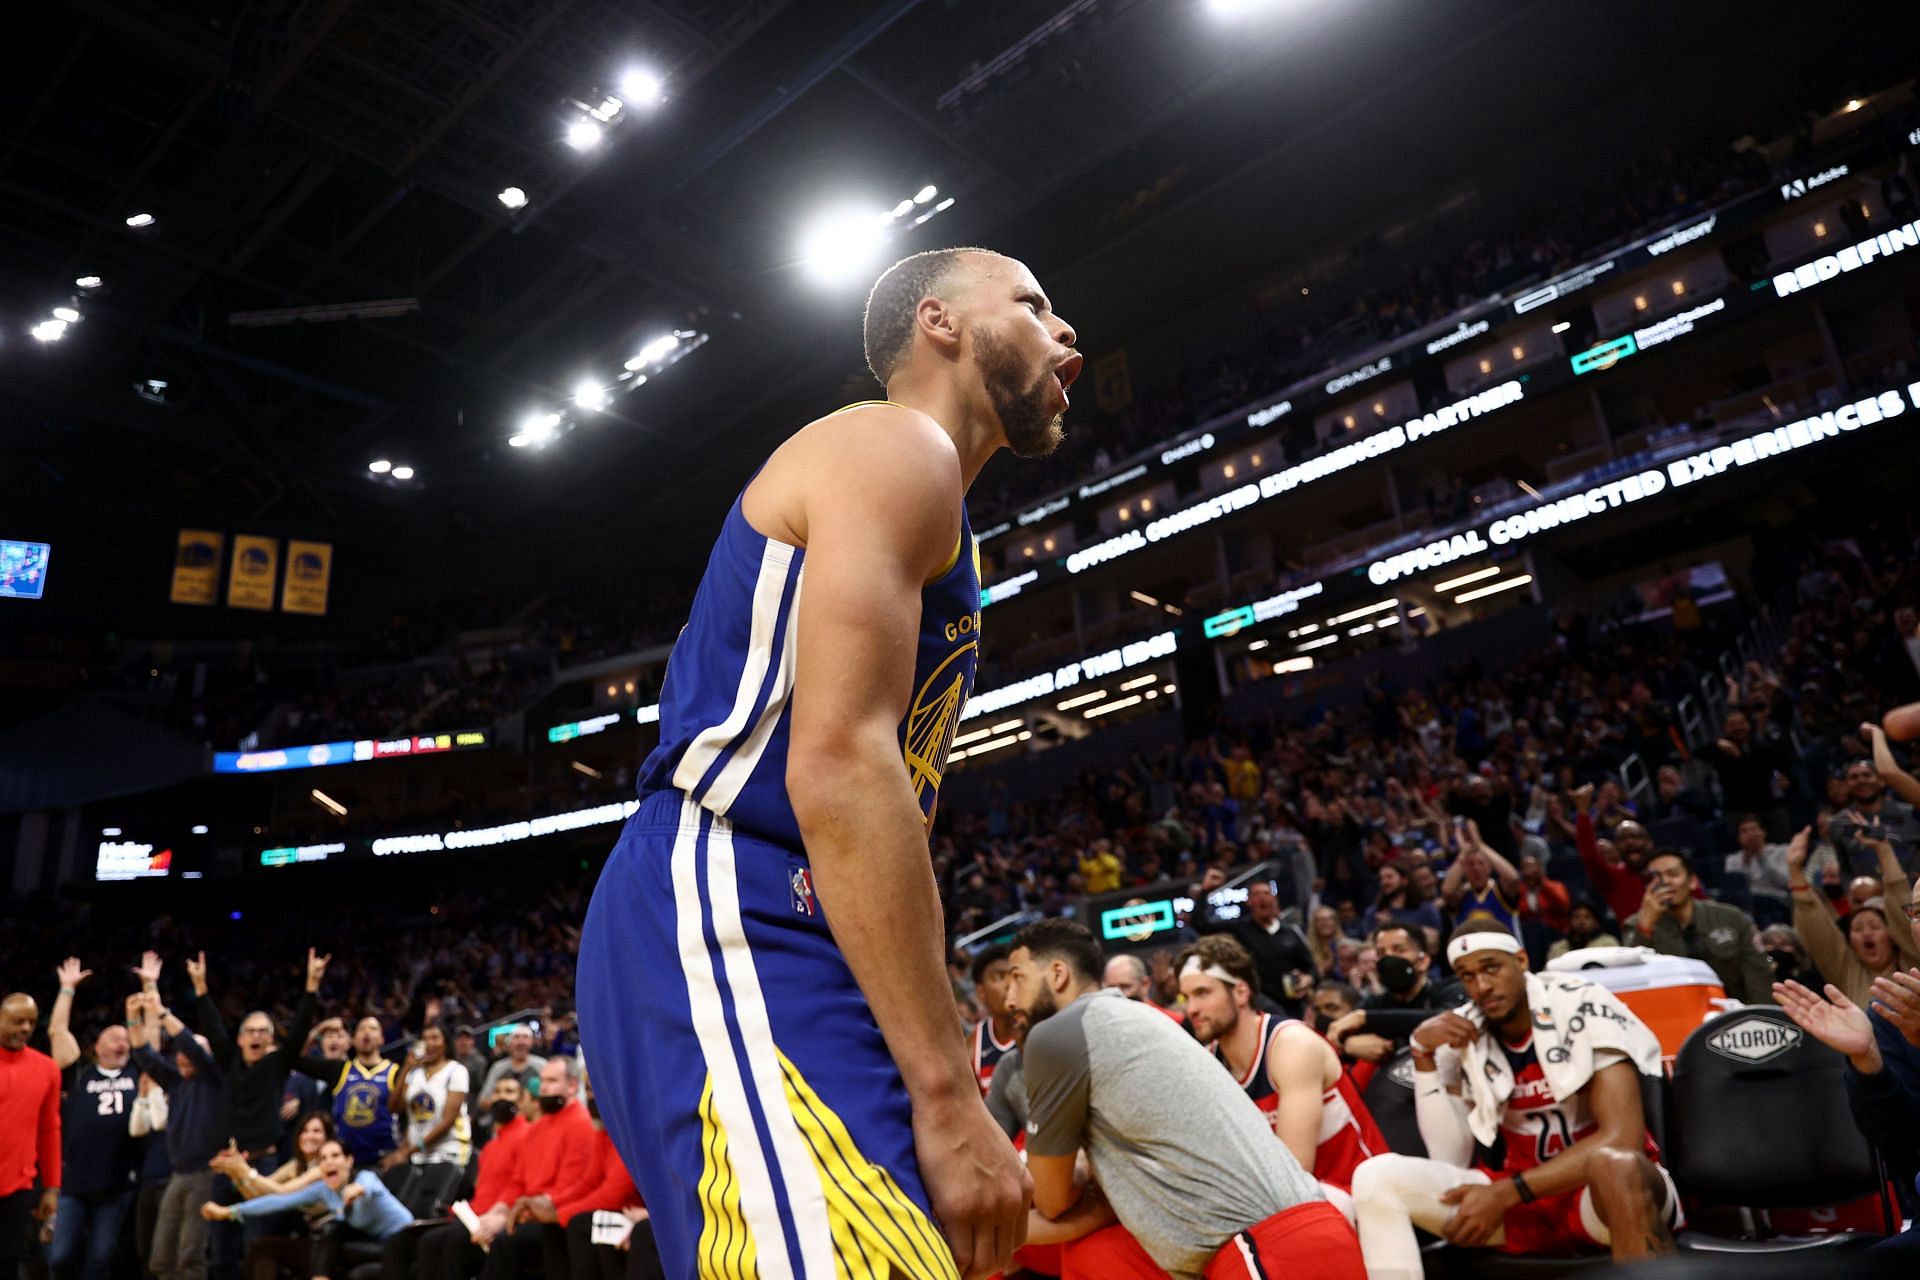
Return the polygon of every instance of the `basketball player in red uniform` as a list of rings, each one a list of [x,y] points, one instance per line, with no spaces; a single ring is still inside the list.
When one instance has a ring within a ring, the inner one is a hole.
[[[1351,1191],[1354,1172],[1363,1161],[1390,1150],[1328,1040],[1304,1022],[1261,1012],[1251,1006],[1259,985],[1253,957],[1234,938],[1216,934],[1183,950],[1176,962],[1191,1027],[1200,1043],[1210,1046],[1301,1165],[1321,1183],[1324,1195],[1351,1221],[1353,1217]]]
[[[1431,1160],[1391,1154],[1368,1160],[1357,1172],[1353,1187],[1361,1243],[1370,1280],[1417,1280],[1424,1273],[1413,1229],[1418,1225],[1461,1247],[1489,1247],[1516,1254],[1564,1254],[1605,1247],[1621,1262],[1674,1251],[1672,1232],[1680,1217],[1678,1194],[1645,1127],[1638,1076],[1661,1071],[1659,1046],[1652,1034],[1613,994],[1574,975],[1529,974],[1520,942],[1496,924],[1455,935],[1447,956],[1472,1005],[1423,1022],[1411,1040],[1418,1119]],[[1475,1145],[1505,1149],[1498,1165],[1470,1166]]]
[[[971,1062],[983,1097],[988,1093],[996,1066],[1016,1046],[1016,1030],[1013,1016],[1007,1007],[1008,965],[1008,948],[1003,945],[985,948],[973,958],[970,971],[983,1016],[970,1033]]]

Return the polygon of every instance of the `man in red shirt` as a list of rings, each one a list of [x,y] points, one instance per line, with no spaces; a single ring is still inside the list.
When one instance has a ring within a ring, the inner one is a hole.
[[[1595,787],[1590,783],[1569,792],[1576,809],[1576,841],[1581,859],[1591,883],[1608,904],[1617,919],[1624,923],[1638,914],[1646,893],[1647,881],[1646,864],[1653,850],[1652,838],[1642,824],[1631,820],[1620,823],[1615,832],[1614,844],[1622,859],[1617,863],[1610,862],[1602,855],[1590,810]]]
[[[535,1124],[523,1104],[523,1087],[518,1076],[509,1073],[498,1078],[486,1103],[493,1122],[492,1137],[479,1151],[476,1187],[470,1203],[491,1205],[500,1201],[518,1147]],[[457,1221],[423,1232],[414,1246],[417,1264],[405,1267],[421,1280],[461,1280],[479,1273],[485,1256],[466,1226]]]
[[[61,1178],[60,1075],[52,1059],[27,1045],[38,1022],[38,1008],[29,994],[15,992],[0,1000],[0,1276],[10,1280],[17,1275],[33,1222],[52,1225],[57,1208]]]
[[[568,1274],[565,1231],[557,1225],[540,1222],[529,1210],[541,1197],[553,1202],[556,1192],[582,1184],[588,1173],[596,1144],[594,1125],[579,1097],[578,1059],[557,1055],[547,1060],[540,1073],[540,1118],[514,1152],[504,1178],[489,1204],[475,1196],[475,1209],[484,1209],[474,1241],[489,1250],[481,1273],[485,1280],[514,1280],[524,1271],[543,1271],[549,1280],[563,1280]]]
[[[535,1196],[516,1206],[515,1219],[553,1225],[563,1229],[571,1276],[599,1275],[600,1280],[660,1280],[662,1269],[649,1218],[643,1200],[601,1121],[591,1081],[582,1077],[585,1106],[594,1126],[590,1158],[577,1180],[546,1195]],[[631,1224],[627,1242],[618,1246],[595,1242],[595,1216],[602,1213],[622,1213]],[[547,1280],[567,1280],[550,1274]]]

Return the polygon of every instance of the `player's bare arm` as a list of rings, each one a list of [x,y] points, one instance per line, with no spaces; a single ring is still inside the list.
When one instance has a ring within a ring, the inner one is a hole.
[[[922,413],[882,404],[817,423],[782,449],[742,502],[748,520],[772,533],[783,525],[805,546],[787,784],[826,919],[888,1045],[912,1101],[916,1150],[932,1204],[964,1276],[999,1271],[1024,1237],[1029,1199],[1017,1157],[986,1110],[953,1019],[942,952],[943,921],[921,813],[902,762],[897,729],[910,703],[922,586],[950,560],[959,535],[960,465],[951,441]]]
[[[1324,1091],[1330,1082],[1327,1069],[1330,1061],[1336,1075],[1339,1068],[1330,1046],[1315,1032],[1303,1023],[1285,1023],[1276,1034],[1268,1054],[1267,1071],[1278,1097],[1275,1131],[1304,1170],[1313,1171],[1316,1159]]]

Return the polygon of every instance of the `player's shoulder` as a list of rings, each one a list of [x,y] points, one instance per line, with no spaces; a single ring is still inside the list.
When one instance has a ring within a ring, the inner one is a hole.
[[[932,478],[959,480],[960,468],[958,452],[951,438],[935,419],[923,411],[889,401],[873,401],[847,406],[809,422],[793,439],[808,456],[868,467],[903,467]]]

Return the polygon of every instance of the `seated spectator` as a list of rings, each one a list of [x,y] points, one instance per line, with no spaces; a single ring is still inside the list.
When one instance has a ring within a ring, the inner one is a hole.
[[[1916,946],[1910,914],[1912,909],[1911,890],[1888,841],[1872,841],[1872,846],[1888,872],[1886,897],[1866,901],[1850,912],[1844,935],[1831,907],[1822,896],[1816,894],[1804,878],[1810,831],[1803,828],[1788,845],[1789,880],[1794,902],[1794,928],[1818,970],[1849,999],[1862,1006],[1868,1003],[1873,982],[1894,972],[1902,965],[1920,963],[1920,946]]]
[[[1743,814],[1734,819],[1738,847],[1725,858],[1725,871],[1745,876],[1756,922],[1765,925],[1782,923],[1791,917],[1791,896],[1788,886],[1787,849],[1785,845],[1768,841],[1764,825],[1756,814]]]
[[[1590,900],[1583,899],[1572,904],[1568,914],[1568,925],[1565,937],[1553,943],[1547,952],[1549,962],[1571,951],[1594,947],[1618,947],[1620,939],[1605,931],[1599,908]]]
[[[346,1275],[340,1266],[340,1251],[344,1244],[361,1239],[388,1243],[413,1223],[412,1215],[371,1169],[352,1174],[352,1160],[336,1138],[323,1143],[318,1162],[320,1177],[297,1190],[226,1205],[207,1200],[200,1207],[200,1217],[211,1222],[246,1222],[279,1213],[321,1204],[332,1213],[332,1221],[320,1232],[311,1249],[312,1280],[328,1280]],[[402,1280],[404,1274],[387,1271],[388,1280]]]
[[[1648,812],[1649,819],[1655,823],[1678,819],[1687,819],[1699,822],[1711,821],[1714,815],[1714,805],[1711,797],[1700,789],[1686,784],[1681,770],[1675,765],[1667,764],[1661,766],[1657,772],[1656,797]]]
[[[564,1233],[548,1233],[547,1225],[527,1217],[525,1203],[576,1185],[584,1180],[594,1151],[594,1126],[578,1096],[577,1060],[554,1056],[542,1067],[539,1100],[542,1116],[517,1147],[495,1202],[481,1208],[480,1230],[487,1238],[474,1240],[488,1250],[481,1274],[488,1280],[511,1280],[523,1270],[538,1270],[549,1251],[564,1257]]]
[[[252,1200],[297,1191],[322,1178],[319,1157],[324,1144],[336,1138],[331,1116],[324,1112],[309,1112],[296,1120],[290,1157],[268,1175],[255,1170],[232,1145],[215,1157],[211,1167],[228,1177],[243,1199]],[[273,1234],[257,1236],[248,1241],[244,1270],[245,1280],[276,1280],[283,1268],[300,1275],[311,1268],[310,1241],[311,1231],[328,1217],[330,1210],[322,1200],[308,1204],[303,1212],[287,1211],[276,1226]]]
[[[1556,939],[1568,932],[1571,904],[1570,893],[1564,883],[1547,877],[1541,859],[1531,854],[1523,855],[1519,868],[1521,883],[1518,905],[1521,921],[1537,923]]]
[[[1357,990],[1361,999],[1380,994],[1385,991],[1378,974],[1379,950],[1370,941],[1361,945],[1351,970],[1344,975],[1346,981]]]
[[[1920,783],[1899,767],[1880,725],[1869,722],[1860,725],[1860,736],[1869,744],[1873,759],[1849,762],[1845,772],[1848,811],[1846,823],[1838,823],[1832,837],[1846,865],[1857,872],[1877,867],[1877,852],[1857,837],[1863,828],[1879,828],[1894,848],[1897,861],[1911,880],[1916,870],[1916,857],[1920,855],[1920,819],[1916,819],[1915,804],[1920,802]]]
[[[483,1215],[490,1206],[513,1204],[511,1185],[520,1174],[517,1150],[540,1121],[539,1112],[529,1113],[526,1103],[533,1095],[524,1090],[516,1076],[507,1075],[496,1081],[487,1097],[493,1137],[479,1152],[477,1175],[469,1204],[479,1206],[474,1212]],[[479,1216],[471,1229],[457,1221],[427,1230],[414,1240],[403,1236],[402,1254],[410,1247],[414,1258],[409,1269],[421,1280],[467,1280],[479,1274],[494,1236],[505,1224],[505,1217]]]
[[[1465,998],[1457,983],[1433,981],[1430,973],[1432,958],[1424,932],[1405,925],[1389,924],[1377,930],[1371,941],[1380,954],[1378,966],[1383,992],[1363,998],[1361,1010],[1341,1017],[1327,1030],[1337,1049],[1351,1057],[1377,1064],[1392,1056],[1433,1011],[1458,1006]]]
[[[643,1200],[602,1125],[590,1080],[583,1075],[582,1087],[593,1130],[590,1158],[574,1182],[546,1193],[527,1197],[515,1206],[512,1217],[515,1222],[557,1226],[563,1233],[571,1280],[661,1280],[661,1265]],[[622,1213],[632,1226],[620,1247],[594,1243],[596,1215]],[[544,1237],[550,1243],[553,1235],[549,1230]]]
[[[1627,944],[1648,946],[1663,954],[1701,959],[1713,969],[1728,997],[1750,1004],[1771,1004],[1772,973],[1756,945],[1756,930],[1752,920],[1735,906],[1696,898],[1697,881],[1686,854],[1674,849],[1659,849],[1648,862],[1650,876],[1640,908],[1627,927]]]
[[[1324,978],[1337,972],[1336,946],[1342,937],[1338,913],[1333,907],[1321,906],[1313,910],[1307,933],[1309,948],[1312,955],[1316,977]]]
[[[1332,981],[1319,984],[1311,1002],[1313,1014],[1312,1023],[1316,1030],[1325,1033],[1335,1021],[1359,1009],[1361,1004],[1361,994],[1356,988],[1346,982]]]
[[[1387,1153],[1361,1165],[1354,1185],[1360,1240],[1370,1276],[1418,1276],[1424,1272],[1414,1228],[1432,1231],[1457,1247],[1529,1254],[1607,1247],[1617,1263],[1675,1251],[1672,1233],[1681,1216],[1679,1193],[1657,1157],[1642,1114],[1640,1077],[1661,1073],[1661,1047],[1651,1031],[1610,992],[1573,975],[1531,975],[1517,939],[1495,925],[1456,934],[1447,953],[1474,1005],[1464,1014],[1445,1012],[1422,1024],[1412,1039],[1417,1116],[1429,1159]],[[1502,1139],[1505,1157],[1497,1178],[1472,1163],[1476,1147],[1490,1147]],[[1588,1003],[1605,1008],[1609,1016],[1580,1018],[1575,1012]]]
[[[1120,992],[1124,997],[1145,1003],[1178,1022],[1185,1020],[1180,1008],[1163,1006],[1154,998],[1155,986],[1148,964],[1136,954],[1115,954],[1108,960],[1103,976],[1103,986]],[[1003,1041],[996,1029],[992,1047],[1003,1054],[1012,1050],[1002,1047],[1012,1043],[1010,1028],[1013,1023],[1013,1015],[1004,1008],[1004,977],[1000,985],[998,998],[1002,1016],[994,1018],[994,1027],[1008,1029],[1009,1037]],[[1164,951],[1155,954],[1156,963],[1165,964]],[[976,1040],[980,1033],[976,1027]]]
[[[531,1029],[523,1025],[517,1025],[506,1035],[507,1054],[489,1067],[481,1084],[481,1093],[490,1093],[493,1085],[501,1076],[510,1072],[520,1079],[523,1089],[530,1094],[537,1094],[541,1075],[546,1059],[532,1052],[533,1036]]]

